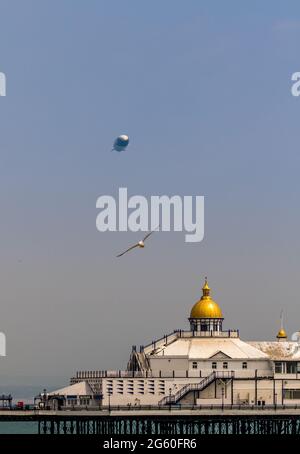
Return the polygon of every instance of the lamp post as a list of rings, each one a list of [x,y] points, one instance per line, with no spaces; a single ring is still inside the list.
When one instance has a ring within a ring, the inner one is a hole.
[[[47,406],[47,392],[45,387],[43,390],[42,398],[43,406],[42,404],[43,409],[48,409],[46,408]]]
[[[109,389],[108,394],[108,399],[109,405],[108,408],[110,414],[111,411],[111,392]]]
[[[170,386],[169,391],[169,411],[171,411],[171,394],[172,390]]]
[[[222,386],[222,410],[224,410],[224,395],[225,393],[224,386]]]

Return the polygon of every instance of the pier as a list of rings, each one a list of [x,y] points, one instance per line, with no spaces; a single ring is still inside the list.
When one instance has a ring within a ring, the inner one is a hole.
[[[191,407],[189,408],[171,409],[123,409],[87,410],[73,411],[68,410],[54,411],[43,411],[39,410],[25,411],[14,411],[10,410],[0,411],[0,421],[29,421],[38,423],[38,434],[71,434],[119,435],[198,435],[223,434],[246,435],[254,434],[269,435],[300,435],[300,408],[267,408],[261,409],[252,407],[247,409],[225,408],[221,409],[213,408],[208,409]]]

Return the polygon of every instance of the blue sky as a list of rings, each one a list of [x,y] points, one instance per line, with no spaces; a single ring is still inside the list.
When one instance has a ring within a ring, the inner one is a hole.
[[[242,337],[248,339],[273,339],[278,329],[280,309],[284,308],[288,334],[299,329],[298,281],[299,269],[299,122],[300,98],[291,97],[291,74],[299,70],[300,6],[298,2],[269,1],[244,3],[236,1],[68,1],[2,1],[0,5],[0,70],[7,76],[7,96],[0,99],[1,132],[0,136],[1,270],[1,330],[7,335],[7,357],[1,360],[1,368],[6,377],[40,376],[67,377],[77,369],[124,368],[132,344],[143,344],[176,328],[186,328],[190,309],[200,294],[203,278],[207,274],[215,297],[224,311],[226,328],[240,328]],[[161,233],[152,238],[150,246],[116,262],[115,255],[138,237],[132,233],[98,233],[95,227],[97,196],[104,194],[116,194],[119,187],[127,187],[130,194],[205,195],[205,238],[201,244],[186,244],[182,233]],[[127,151],[121,154],[109,153],[113,140],[119,133],[128,133],[131,141]]]

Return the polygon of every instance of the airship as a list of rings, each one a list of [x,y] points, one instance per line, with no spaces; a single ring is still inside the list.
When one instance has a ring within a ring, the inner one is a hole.
[[[116,138],[113,145],[112,151],[122,152],[123,151],[126,149],[129,143],[129,138],[128,136],[124,134],[125,135],[121,135]]]

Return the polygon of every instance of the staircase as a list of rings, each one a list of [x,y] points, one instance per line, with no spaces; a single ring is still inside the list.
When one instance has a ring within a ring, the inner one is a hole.
[[[139,352],[133,351],[130,356],[130,357],[129,361],[127,365],[127,370],[130,371],[138,371],[145,372],[150,371],[150,366],[149,361],[147,357],[144,352]]]
[[[190,383],[185,385],[176,393],[172,395],[166,396],[159,401],[158,405],[161,406],[175,404],[186,394],[191,391],[200,391],[206,388],[206,387],[217,379],[230,379],[234,378],[234,371],[215,371],[211,373],[211,374],[204,378],[198,383]]]

